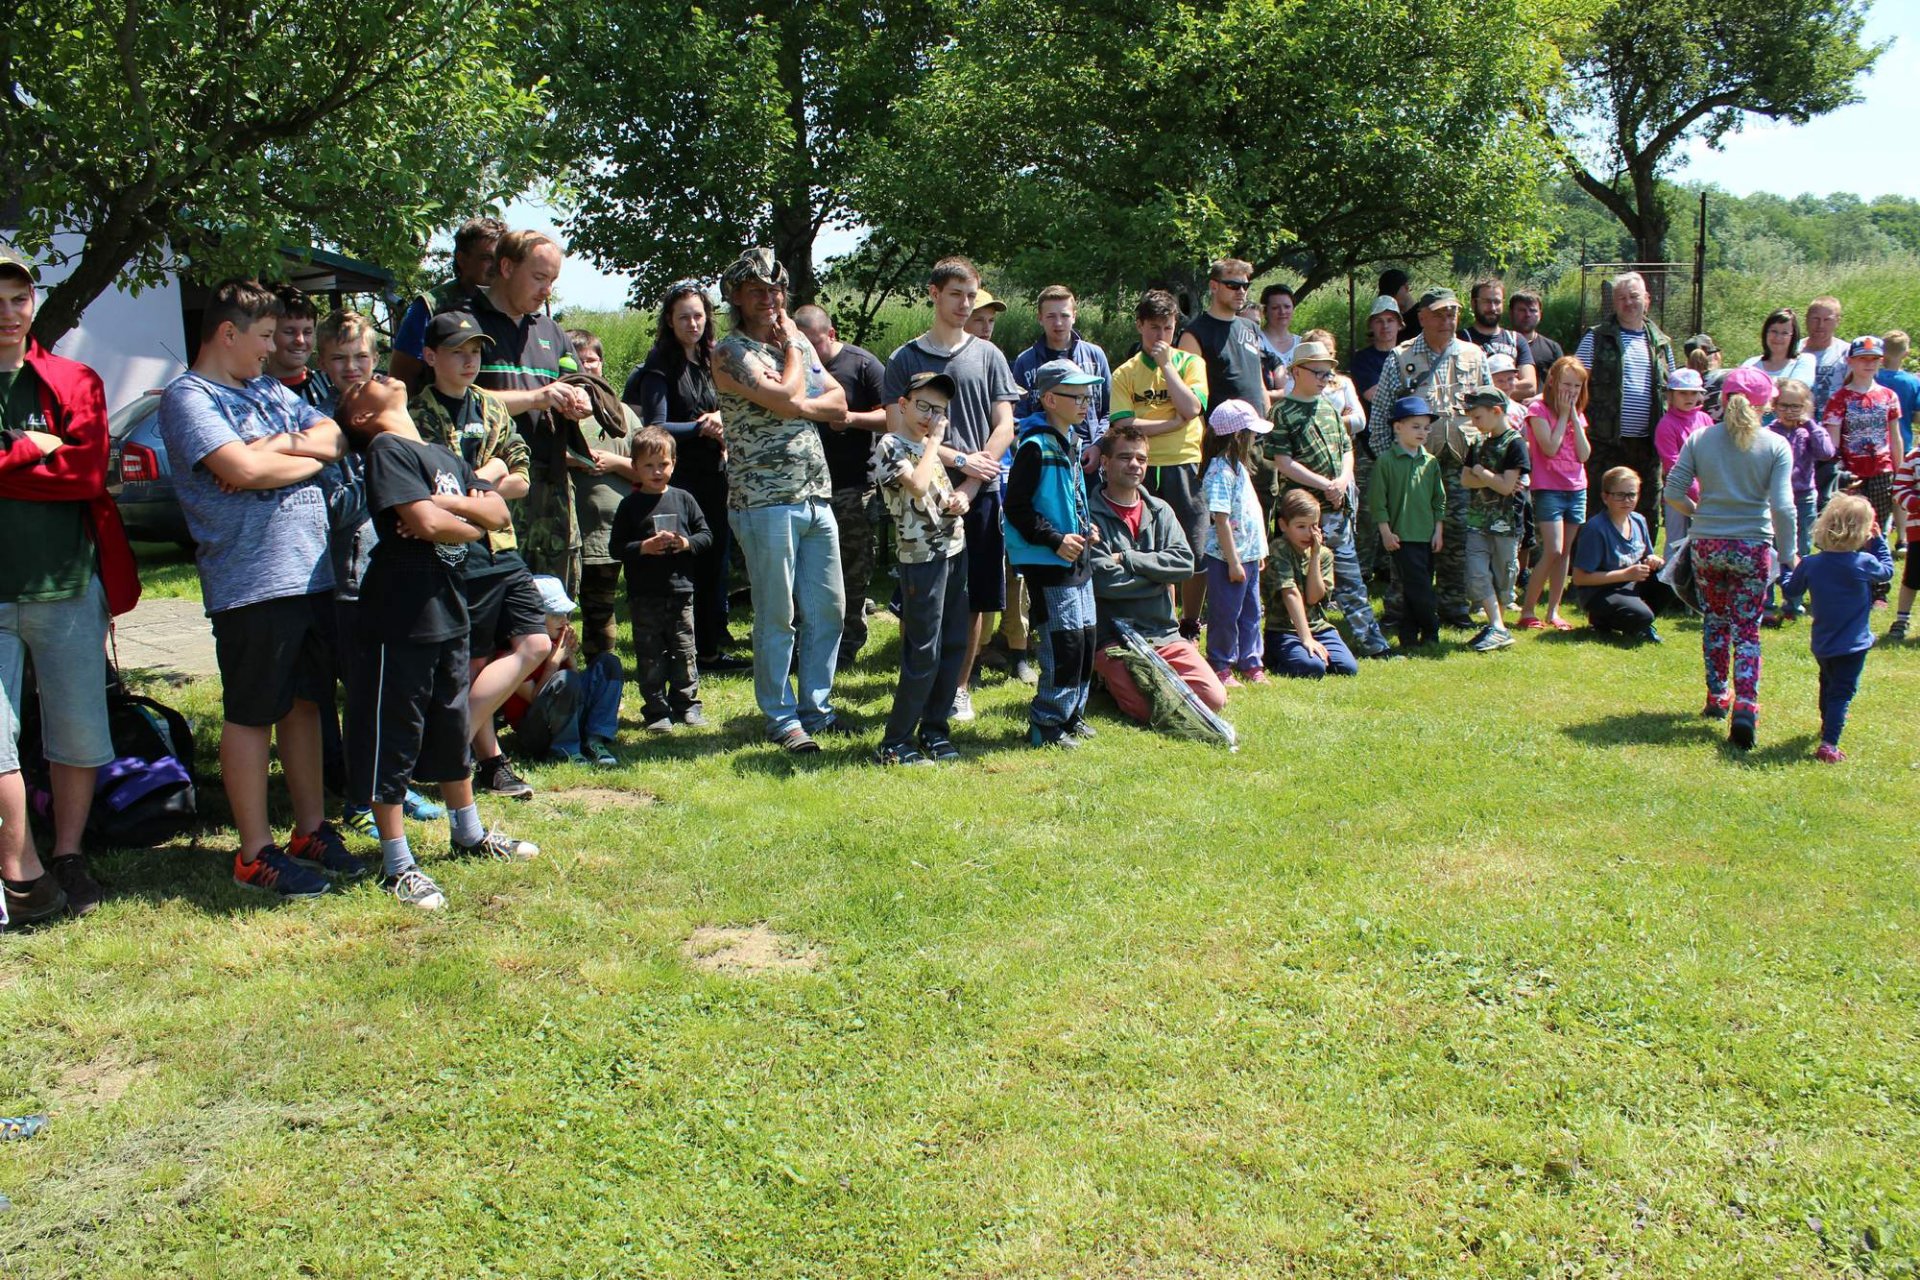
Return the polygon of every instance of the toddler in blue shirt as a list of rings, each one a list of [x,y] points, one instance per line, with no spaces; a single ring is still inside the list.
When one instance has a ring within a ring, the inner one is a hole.
[[[1820,672],[1821,739],[1815,758],[1834,764],[1846,759],[1838,745],[1850,703],[1857,690],[1867,651],[1875,643],[1869,624],[1875,587],[1890,582],[1894,572],[1893,561],[1871,504],[1855,494],[1836,495],[1814,525],[1813,541],[1818,553],[1801,559],[1782,586],[1790,599],[1804,590],[1812,596],[1811,648]]]

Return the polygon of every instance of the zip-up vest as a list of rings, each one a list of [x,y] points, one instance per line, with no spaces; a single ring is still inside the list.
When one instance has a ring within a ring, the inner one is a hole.
[[[1446,358],[1437,364],[1424,338],[1414,338],[1397,348],[1392,358],[1398,364],[1402,379],[1401,396],[1422,396],[1436,414],[1426,449],[1446,467],[1462,468],[1479,435],[1466,420],[1464,400],[1469,393],[1491,386],[1482,349],[1473,343],[1456,339]]]
[[[1589,437],[1592,442],[1612,442],[1621,439],[1622,383],[1624,358],[1620,327],[1614,319],[1594,327],[1593,366],[1589,383]],[[1674,366],[1670,340],[1648,319],[1644,323],[1653,369],[1649,416],[1644,434],[1649,436],[1665,410],[1666,384]]]
[[[1041,454],[1042,470],[1032,501],[1037,512],[1063,533],[1086,533],[1090,517],[1086,488],[1074,459],[1068,454],[1064,441],[1042,413],[1022,419],[1014,448],[1016,453],[1030,441],[1038,444]],[[1068,564],[1050,548],[1029,543],[1010,520],[1003,519],[1007,558],[1015,565],[1061,567]]]

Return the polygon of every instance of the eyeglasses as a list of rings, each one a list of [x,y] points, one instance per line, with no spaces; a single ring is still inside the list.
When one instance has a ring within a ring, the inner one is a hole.
[[[930,418],[940,416],[946,413],[948,406],[935,404],[916,398],[913,402],[913,407],[922,415]]]
[[[1293,370],[1296,375],[1303,373],[1308,374],[1319,380],[1328,380],[1335,376],[1335,371],[1330,368],[1325,368],[1303,365],[1296,365]]]
[[[1074,393],[1055,388],[1050,393],[1078,403],[1084,403],[1091,398],[1091,392]]]
[[[1638,498],[1639,494],[1639,489],[1622,491],[1620,490],[1608,490],[1604,491],[1607,497],[1633,500]]]
[[[1237,280],[1215,279],[1211,282],[1233,291],[1243,291],[1250,288],[1250,280]]]

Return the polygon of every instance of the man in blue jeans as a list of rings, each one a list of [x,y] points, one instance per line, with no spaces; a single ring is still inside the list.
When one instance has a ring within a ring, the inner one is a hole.
[[[771,740],[793,754],[817,752],[814,734],[855,732],[837,717],[829,702],[843,624],[844,592],[830,476],[816,423],[844,422],[848,415],[844,390],[827,375],[815,350],[787,313],[788,274],[769,249],[751,249],[725,271],[720,285],[733,313],[731,331],[715,348],[712,367],[726,430],[731,524],[746,561],[752,594],[755,696]]]

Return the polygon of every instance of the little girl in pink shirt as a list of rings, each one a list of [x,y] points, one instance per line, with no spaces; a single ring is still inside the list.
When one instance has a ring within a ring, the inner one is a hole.
[[[1689,367],[1673,371],[1668,380],[1667,410],[1657,423],[1654,434],[1654,446],[1662,464],[1662,480],[1675,463],[1686,440],[1693,434],[1712,424],[1712,418],[1704,411],[1705,387],[1701,374]],[[1688,518],[1672,508],[1666,508],[1667,546],[1671,547],[1687,534]],[[1688,499],[1697,503],[1699,498],[1698,481],[1689,487]]]

